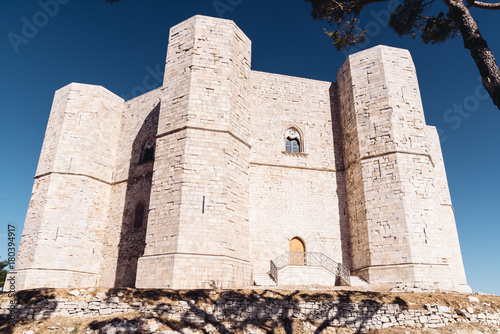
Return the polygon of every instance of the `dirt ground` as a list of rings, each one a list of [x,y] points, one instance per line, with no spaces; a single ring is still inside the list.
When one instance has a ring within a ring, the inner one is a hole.
[[[0,333],[22,334],[30,330],[34,333],[63,334],[84,334],[86,329],[89,328],[96,330],[103,328],[103,324],[111,323],[115,320],[141,321],[145,320],[144,315],[137,313],[129,313],[120,315],[87,318],[83,319],[69,317],[57,316],[49,319],[20,323],[13,328],[0,328]],[[368,334],[418,334],[422,333],[431,334],[480,334],[484,333],[499,334],[500,330],[491,326],[461,323],[451,325],[437,329],[429,329],[391,328],[365,332]],[[280,334],[316,333],[331,334],[353,334],[358,332],[348,328],[330,327],[322,331],[318,331],[318,327],[298,321],[294,321],[286,325],[281,322],[266,321],[258,325],[259,329],[263,330],[267,333]],[[158,332],[171,333],[208,333],[202,328],[198,330],[183,329],[182,325],[167,326],[162,324],[158,327]],[[247,334],[252,332],[238,329],[231,329],[231,324],[226,324],[231,333],[240,334]],[[215,330],[214,334],[222,333],[221,331]]]

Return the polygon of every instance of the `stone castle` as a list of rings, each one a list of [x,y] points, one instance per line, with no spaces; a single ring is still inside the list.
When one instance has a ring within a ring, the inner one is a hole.
[[[37,170],[14,274],[18,290],[41,287],[234,288],[250,286],[267,277],[279,285],[349,284],[357,276],[370,284],[410,284],[457,291],[468,290],[438,135],[434,127],[426,125],[414,66],[408,50],[379,46],[349,56],[337,74],[336,83],[251,71],[251,42],[233,21],[197,15],[171,28],[163,86],[126,102],[101,86],[73,83],[56,91]]]

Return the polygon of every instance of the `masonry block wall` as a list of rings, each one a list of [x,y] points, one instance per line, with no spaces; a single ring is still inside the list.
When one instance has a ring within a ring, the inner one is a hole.
[[[435,167],[433,175],[436,181],[435,203],[439,205],[438,225],[442,228],[445,237],[442,241],[443,251],[445,255],[447,249],[449,256],[442,258],[442,262],[444,262],[450,266],[450,277],[452,280],[452,285],[459,290],[468,290],[465,273],[456,225],[454,217],[454,211],[451,200],[442,153],[441,150],[438,133],[435,127],[431,126],[426,126],[427,140],[431,157]]]
[[[108,266],[103,269],[106,279],[101,284],[107,286],[124,286],[131,287],[135,286],[138,259],[144,254],[148,216],[155,160],[141,162],[141,148],[147,140],[156,138],[161,100],[163,89],[159,88],[129,101],[124,104],[120,139],[118,145],[119,151],[114,178],[114,185],[112,191],[112,200],[110,210],[110,219],[115,222],[115,228],[113,236],[108,239],[106,253],[109,258],[107,262]],[[138,205],[144,206],[143,224],[139,227],[135,226],[135,218]]]
[[[288,251],[290,242],[295,237],[302,239],[307,251],[323,253],[331,258],[350,267],[349,228],[347,218],[347,197],[343,172],[341,133],[338,117],[336,87],[333,83],[253,71],[252,76],[251,136],[250,201],[251,256],[255,272],[262,273],[269,271],[269,261]],[[302,152],[292,153],[285,151],[285,132],[291,126],[300,131],[304,137]]]
[[[103,246],[110,228],[108,212],[116,153],[123,100],[99,86],[71,84],[56,92],[38,167],[36,174],[32,197],[28,211],[16,265],[18,288],[74,286],[94,286],[99,284],[100,269],[104,261]]]
[[[166,92],[161,105],[155,165],[159,172],[154,174],[150,215],[144,256],[139,261],[137,287],[162,287],[166,285],[174,288],[203,287],[213,284],[223,287],[236,287],[250,284],[248,199],[249,137],[250,54],[251,42],[232,21],[196,16],[172,28],[167,57],[165,75]]]
[[[450,241],[456,251],[449,252],[444,226],[450,223],[441,221],[441,204],[446,204],[445,175],[435,166],[443,161],[432,161],[432,143],[429,143],[427,127],[425,123],[416,74],[410,54],[407,50],[378,46],[350,56],[337,74],[341,123],[343,134],[346,184],[348,200],[352,248],[352,270],[372,283],[395,283],[400,281],[425,284],[434,284],[440,288],[455,289],[466,288],[465,280],[457,279],[450,264],[455,261],[459,247],[455,240]]]
[[[251,41],[232,21],[197,15],[171,28],[163,86],[126,102],[102,87],[72,83],[56,92],[39,163],[16,266],[17,288],[98,286],[105,287],[170,288],[243,287],[253,283],[253,275],[269,272],[269,261],[290,250],[291,239],[300,238],[307,252],[323,253],[374,284],[414,283],[446,289],[468,290],[438,136],[435,129],[426,125],[414,66],[407,50],[379,46],[350,56],[338,72],[336,83],[251,71]],[[284,144],[290,133],[300,141],[300,152],[288,152]],[[142,160],[143,148],[146,142],[154,142],[154,159]],[[301,278],[291,268],[289,283]]]

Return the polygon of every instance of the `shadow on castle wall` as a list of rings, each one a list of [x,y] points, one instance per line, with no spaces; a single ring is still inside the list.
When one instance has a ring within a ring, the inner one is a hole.
[[[351,251],[350,232],[347,203],[347,194],[345,176],[343,172],[335,172],[336,182],[336,193],[338,200],[339,220],[341,235],[342,264],[352,271]],[[338,171],[342,171],[345,169],[343,155],[342,130],[340,126],[340,117],[338,97],[337,87],[336,83],[332,83],[329,90],[330,96],[331,113],[335,160],[335,169]]]
[[[141,156],[143,147],[148,139],[152,138],[154,140],[157,133],[160,106],[159,102],[145,119],[133,142],[129,170],[120,237],[118,248],[118,254],[114,287],[135,287],[138,258],[144,254],[150,198],[152,185],[152,179],[154,168],[154,159],[145,162],[141,162]]]

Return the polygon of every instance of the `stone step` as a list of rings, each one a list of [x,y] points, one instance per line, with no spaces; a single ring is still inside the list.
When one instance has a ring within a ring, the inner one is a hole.
[[[356,287],[369,286],[369,283],[365,280],[362,278],[358,276],[350,276],[350,282],[351,286]]]
[[[254,280],[254,284],[257,286],[276,286],[276,282],[272,279],[270,275],[266,273],[255,273],[253,276]]]

